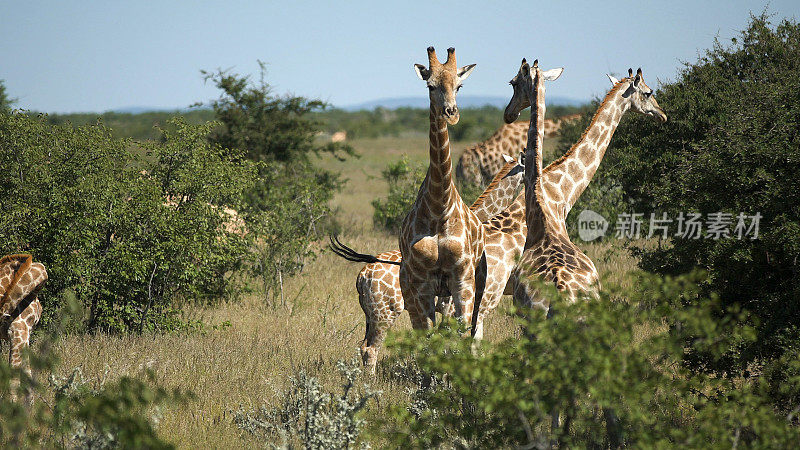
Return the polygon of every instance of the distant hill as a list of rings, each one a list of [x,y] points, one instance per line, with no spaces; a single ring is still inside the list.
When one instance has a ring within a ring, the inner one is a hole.
[[[426,97],[404,97],[402,98],[390,98],[380,99],[352,105],[340,106],[340,108],[347,111],[372,110],[378,107],[382,107],[388,109],[395,109],[400,107],[423,108],[429,108],[429,99]],[[497,96],[458,96],[458,105],[462,108],[473,108],[487,106],[492,106],[504,109],[510,98]],[[585,100],[557,96],[547,97],[547,105],[580,106],[590,102]]]
[[[372,110],[379,107],[390,109],[405,107],[425,109],[429,108],[429,99],[425,97],[398,97],[380,99],[349,105],[334,105],[338,108],[347,111]],[[499,108],[503,108],[507,105],[509,98],[500,96],[472,96],[467,95],[458,97],[458,105],[462,108],[477,108],[485,106],[493,106]],[[170,108],[146,106],[127,106],[113,109],[107,112],[126,114],[137,114],[155,112],[182,112],[211,109],[207,107],[180,107]],[[547,101],[548,106],[581,106],[590,102],[588,100],[557,96],[548,96]]]
[[[190,111],[203,110],[210,109],[210,107],[202,106],[204,107],[185,107],[165,108],[159,107],[137,106],[129,106],[127,107],[116,108],[106,112],[110,112],[122,114],[138,114],[154,112],[179,112],[184,113]]]

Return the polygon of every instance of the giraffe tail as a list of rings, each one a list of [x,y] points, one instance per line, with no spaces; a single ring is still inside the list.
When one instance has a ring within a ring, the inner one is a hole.
[[[401,261],[389,261],[380,259],[372,255],[362,254],[357,252],[351,248],[348,247],[339,241],[338,237],[334,236],[329,236],[330,243],[329,247],[335,254],[349,261],[356,262],[362,262],[370,264],[373,263],[383,263],[388,264],[401,265]]]

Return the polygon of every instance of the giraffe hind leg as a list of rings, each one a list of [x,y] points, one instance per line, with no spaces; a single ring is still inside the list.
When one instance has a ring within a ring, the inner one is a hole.
[[[14,320],[9,328],[8,333],[10,342],[9,359],[10,366],[15,369],[20,369],[19,375],[12,378],[10,388],[10,393],[12,401],[16,401],[18,393],[22,392],[26,404],[32,404],[32,393],[29,387],[32,375],[27,355],[25,353],[29,346],[29,340],[30,336],[29,327],[25,316],[21,315]],[[21,378],[26,378],[24,385],[24,393],[21,387]],[[32,305],[28,308],[32,310]]]

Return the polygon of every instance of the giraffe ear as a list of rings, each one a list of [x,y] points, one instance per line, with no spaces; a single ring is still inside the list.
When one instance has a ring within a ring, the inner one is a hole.
[[[471,73],[474,69],[476,65],[477,64],[471,64],[466,66],[465,66],[458,70],[457,75],[460,81],[462,81],[469,77]]]
[[[417,75],[421,80],[425,81],[429,78],[430,74],[430,71],[424,65],[418,64],[414,64],[414,68]]]
[[[505,154],[502,154],[502,156],[506,163],[510,163],[514,161],[515,160],[511,157]]]
[[[544,78],[544,80],[549,81],[554,81],[558,79],[561,75],[562,74],[564,69],[562,68],[555,68],[557,69],[552,69],[542,72],[542,74]]]
[[[616,85],[619,81],[619,80],[612,76],[613,75],[607,74],[607,76],[612,84],[612,85]]]

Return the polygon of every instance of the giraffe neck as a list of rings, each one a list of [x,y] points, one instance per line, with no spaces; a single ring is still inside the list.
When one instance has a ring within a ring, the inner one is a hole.
[[[612,137],[624,113],[629,109],[630,105],[622,96],[627,85],[628,79],[623,79],[610,90],[597,110],[589,126],[584,132],[579,141],[571,147],[569,151],[559,159],[555,161],[547,168],[548,172],[568,173],[569,176],[562,177],[564,184],[561,185],[565,203],[563,212],[564,218],[586,188],[596,172],[603,158]]]
[[[509,175],[509,173],[517,167],[517,161],[512,161],[504,165],[484,191],[474,202],[470,209],[478,218],[481,222],[485,222],[494,216],[500,213],[508,207],[514,200],[514,195],[519,185],[522,178],[520,174],[516,173]]]
[[[542,153],[544,134],[544,118],[546,111],[544,82],[538,69],[534,71],[535,75],[529,90],[529,94],[531,106],[531,119],[528,131],[527,147],[525,155],[525,169],[524,174],[526,213],[526,221],[529,235],[543,229],[545,216],[542,214],[543,200],[541,185],[542,161]]]
[[[430,110],[429,150],[430,163],[426,179],[427,185],[427,192],[431,213],[438,217],[443,216],[446,211],[450,211],[453,203],[459,199],[452,177],[452,167],[449,137],[446,120],[436,115],[432,104]]]

